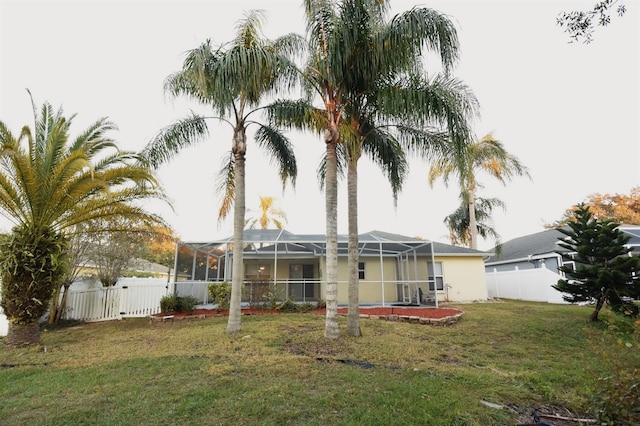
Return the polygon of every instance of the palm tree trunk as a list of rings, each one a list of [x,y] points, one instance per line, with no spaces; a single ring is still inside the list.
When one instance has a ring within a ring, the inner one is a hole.
[[[6,339],[6,343],[7,347],[17,347],[26,345],[39,344],[40,330],[38,322],[37,320],[28,324],[16,324],[9,321],[8,332]]]
[[[475,192],[472,188],[468,192],[469,219],[470,244],[470,248],[477,249],[477,223],[475,211]]]
[[[361,337],[359,310],[359,299],[358,252],[358,182],[357,159],[349,159],[348,164],[347,178],[348,190],[348,271],[349,275],[348,292],[349,305],[348,309],[346,334],[350,336]]]
[[[240,332],[241,328],[241,301],[243,281],[244,276],[243,271],[243,258],[245,207],[245,164],[246,142],[246,135],[239,133],[234,136],[235,173],[234,182],[235,190],[234,213],[234,224],[232,276],[232,285],[229,310],[228,322],[226,332],[229,334]]]
[[[339,335],[337,305],[338,266],[337,215],[337,138],[332,136],[328,130],[325,135],[326,151],[325,201],[326,203],[326,283],[327,281],[326,301],[325,338],[332,339],[338,339]]]

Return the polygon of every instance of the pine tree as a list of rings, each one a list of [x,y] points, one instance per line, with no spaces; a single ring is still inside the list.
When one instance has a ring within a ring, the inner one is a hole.
[[[564,300],[572,303],[581,302],[595,302],[595,309],[591,316],[591,321],[597,321],[599,313],[604,304],[608,303],[613,311],[635,317],[639,311],[638,305],[632,301],[640,297],[640,257],[630,255],[631,248],[626,246],[630,238],[618,229],[619,224],[613,220],[595,218],[586,205],[580,203],[575,211],[574,219],[567,224],[568,228],[558,228],[566,237],[560,239],[559,246],[566,250],[559,253],[565,261],[575,261],[575,269],[567,266],[558,268],[569,278],[560,280],[553,288],[569,295],[563,295]]]

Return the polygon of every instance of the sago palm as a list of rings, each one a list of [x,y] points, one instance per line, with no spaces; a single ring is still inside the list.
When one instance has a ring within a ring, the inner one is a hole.
[[[487,173],[497,179],[504,185],[509,180],[516,176],[523,176],[530,177],[528,170],[517,157],[509,153],[501,142],[495,139],[491,133],[478,140],[467,145],[461,154],[443,151],[432,165],[429,174],[429,182],[432,187],[437,178],[441,177],[447,186],[450,175],[457,175],[458,183],[465,199],[468,203],[469,221],[470,248],[477,249],[477,225],[475,204],[477,188],[481,186],[477,180],[477,175],[482,172]]]
[[[208,40],[197,48],[188,52],[182,70],[168,77],[164,89],[173,96],[184,95],[212,108],[215,116],[192,115],[165,128],[150,142],[145,150],[147,158],[155,165],[169,160],[183,148],[205,139],[208,134],[207,120],[212,119],[228,124],[232,129],[231,151],[222,170],[219,189],[224,193],[219,217],[224,218],[233,206],[234,224],[232,278],[232,291],[227,329],[227,333],[235,333],[241,330],[241,295],[243,280],[243,234],[245,222],[245,158],[247,147],[247,129],[252,123],[258,126],[255,135],[256,143],[269,154],[277,165],[284,185],[289,180],[294,184],[297,173],[295,158],[290,142],[277,128],[252,120],[252,116],[259,113],[264,99],[276,89],[288,89],[294,80],[295,68],[287,57],[295,38],[287,36],[271,41],[261,36],[261,28],[265,16],[260,10],[249,11],[238,23],[235,39],[214,49]]]
[[[24,127],[16,138],[4,123],[0,121],[0,213],[14,224],[13,230],[2,243],[0,260],[2,279],[2,307],[9,320],[8,344],[38,343],[39,339],[38,322],[46,310],[53,291],[62,285],[69,268],[68,257],[68,238],[78,225],[97,219],[103,220],[107,225],[115,218],[139,219],[150,224],[164,223],[159,217],[144,210],[138,202],[150,198],[165,198],[153,174],[134,153],[120,151],[108,134],[116,127],[106,119],[100,119],[73,139],[70,134],[70,127],[74,116],[64,117],[62,109],[55,110],[45,101],[39,113],[34,103],[34,128]]]

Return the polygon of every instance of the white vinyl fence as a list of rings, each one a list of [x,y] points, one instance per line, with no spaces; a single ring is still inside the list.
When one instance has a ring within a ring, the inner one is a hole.
[[[75,291],[71,285],[63,318],[87,321],[98,321],[118,319],[125,317],[144,317],[160,312],[160,299],[168,294],[169,290],[166,279],[151,279],[121,278],[115,287],[86,289]]]
[[[71,285],[67,299],[65,312],[62,318],[86,321],[99,321],[119,319],[126,317],[144,317],[160,312],[160,299],[172,290],[168,285],[166,279],[142,278],[121,278],[116,286],[108,288],[86,288],[80,284],[74,288],[75,284]],[[8,332],[8,323],[6,317],[0,310],[0,336],[6,336]]]
[[[511,271],[494,271],[486,273],[486,281],[489,298],[500,298],[553,303],[566,303],[562,298],[562,293],[550,286],[557,284],[558,280],[564,277],[544,267],[533,269],[518,269]]]

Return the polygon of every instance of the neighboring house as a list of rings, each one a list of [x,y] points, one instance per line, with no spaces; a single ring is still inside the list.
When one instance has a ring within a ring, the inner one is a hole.
[[[169,267],[149,261],[145,259],[136,258],[131,260],[130,266],[126,269],[126,277],[153,278],[168,280],[172,272]],[[81,266],[78,274],[78,278],[74,281],[72,285],[75,290],[101,287],[102,286],[97,277],[98,267],[92,262],[88,262]]]
[[[497,297],[558,303],[563,302],[562,294],[550,286],[557,284],[558,279],[564,279],[565,275],[557,269],[561,266],[575,267],[574,262],[562,259],[561,252],[566,251],[558,245],[560,239],[567,236],[555,229],[551,229],[509,240],[492,250],[492,254],[485,263],[486,276],[489,297],[493,298]],[[622,225],[618,228],[631,238],[628,244],[632,249],[632,254],[640,255],[640,225]]]
[[[571,266],[573,262],[563,261],[559,252],[566,251],[558,245],[560,238],[565,238],[564,234],[555,229],[551,229],[510,240],[493,249],[493,254],[485,263],[486,272],[499,271],[519,270],[528,269],[545,268],[554,272],[558,272],[558,267],[567,264]],[[633,254],[640,254],[640,225],[622,225],[618,228],[631,238],[628,244],[633,250]]]
[[[428,304],[437,306],[438,302],[447,301],[461,302],[488,299],[483,263],[488,254],[481,251],[377,231],[359,235],[359,299],[362,304]],[[244,285],[243,301],[259,303],[275,293],[280,299],[289,297],[296,301],[310,302],[326,299],[325,263],[326,239],[324,235],[294,234],[284,230],[248,230],[244,231]],[[178,242],[174,280],[177,294],[194,296],[206,304],[208,298],[206,288],[211,281],[231,281],[233,237],[209,242]],[[338,240],[338,302],[345,305],[348,300],[347,237],[341,234]]]

